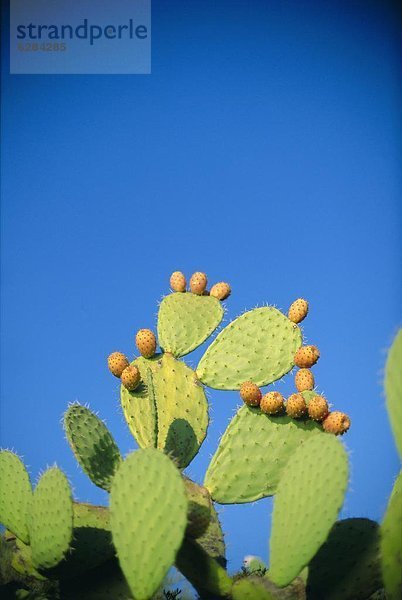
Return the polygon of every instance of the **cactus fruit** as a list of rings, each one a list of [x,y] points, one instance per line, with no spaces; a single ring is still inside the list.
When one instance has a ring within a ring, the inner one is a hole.
[[[187,495],[188,505],[188,513],[187,517],[188,521],[186,531],[186,535],[193,538],[199,538],[205,533],[210,523],[212,503],[210,495],[206,488],[198,485],[185,477],[184,481]]]
[[[25,543],[29,543],[29,533],[27,523],[27,518],[32,497],[32,489],[28,473],[21,459],[16,454],[3,449],[0,453],[0,521],[4,526]]]
[[[231,288],[229,284],[224,282],[220,282],[215,284],[211,287],[210,294],[210,296],[212,296],[216,298],[221,301],[222,301],[228,298],[231,293]]]
[[[185,292],[186,290],[186,279],[183,273],[179,271],[174,271],[176,272],[173,272],[170,278],[170,288],[175,292]]]
[[[187,515],[188,505],[184,483],[179,471],[168,456],[155,449],[148,448],[131,453],[120,465],[113,480],[110,498],[110,512],[113,541],[118,555],[120,565],[135,598],[142,600],[151,597],[161,583],[174,561],[182,542],[187,524]]]
[[[261,400],[260,405],[260,409],[265,413],[269,415],[274,415],[283,412],[284,406],[284,401],[283,397],[281,393],[274,391],[276,392],[269,392],[264,395]]]
[[[250,381],[246,381],[241,384],[240,389],[240,396],[244,403],[252,407],[256,407],[260,405],[260,400],[261,402],[262,395],[261,391],[258,386]]]
[[[382,587],[381,571],[379,561],[379,546],[380,542],[379,527],[376,522],[363,518],[351,518],[336,522],[332,528],[328,537],[308,566],[307,593],[309,600],[366,600]]]
[[[119,352],[114,352],[108,356],[108,367],[111,373],[116,377],[120,378],[125,368],[129,365],[129,361],[123,353]]]
[[[380,554],[383,578],[387,599],[392,600],[399,600],[402,596],[402,572],[401,568],[402,560],[402,538],[401,534],[402,528],[402,470],[395,482],[381,527],[381,537]]]
[[[299,298],[291,304],[288,313],[288,317],[292,322],[297,324],[301,322],[307,315],[308,311],[308,303],[304,298]]]
[[[135,340],[138,350],[143,357],[147,358],[151,358],[155,354],[156,350],[156,338],[153,332],[149,329],[141,329],[137,332]]]
[[[401,459],[402,459],[402,329],[400,329],[394,340],[392,345],[389,351],[385,369],[385,381],[386,405],[395,442]]]
[[[314,375],[308,368],[303,368],[296,372],[295,377],[295,385],[298,392],[309,391],[313,389],[315,385]]]
[[[316,394],[308,403],[308,413],[310,417],[316,421],[322,422],[328,415],[329,413],[329,408],[326,399],[322,396]]]
[[[267,416],[258,409],[252,409],[244,404],[233,418],[221,439],[219,446],[210,462],[203,484],[209,491],[213,499],[222,504],[228,504],[252,502],[261,498],[275,494],[281,477],[286,469],[287,462],[299,446],[317,435],[320,439],[328,437],[322,431],[321,427],[313,421],[296,421],[287,416]]]
[[[270,544],[270,558],[269,577],[273,582],[281,587],[288,585],[309,562],[326,539],[342,505],[348,482],[348,459],[342,444],[335,437],[322,435],[313,437],[300,446],[293,454],[287,464],[279,483],[274,503]]]
[[[307,412],[307,405],[305,400],[301,394],[295,393],[288,398],[286,402],[286,411],[287,415],[293,418],[300,418],[305,416]]]
[[[158,338],[160,346],[166,352],[170,352],[176,357],[184,356],[196,348],[206,340],[218,326],[223,318],[224,312],[220,302],[215,298],[188,293],[184,294],[171,294],[162,299],[158,315]]]
[[[331,433],[337,435],[342,435],[350,428],[351,422],[349,417],[345,413],[338,411],[334,411],[329,413],[322,423],[323,428],[326,432]]]
[[[301,368],[309,368],[313,366],[318,360],[320,356],[320,353],[317,347],[312,345],[302,346],[302,347],[298,349],[294,357],[294,361],[295,365]]]
[[[141,380],[140,372],[137,366],[133,365],[128,365],[124,370],[121,375],[121,380],[122,384],[126,389],[130,391],[134,391],[138,386]]]
[[[198,378],[206,385],[215,389],[238,390],[244,381],[250,380],[261,387],[278,380],[294,367],[294,354],[301,345],[301,333],[299,327],[295,326],[279,311],[273,307],[261,307],[244,313],[221,331],[206,351],[199,363],[197,369]]]
[[[52,467],[45,472],[40,479],[33,493],[28,520],[33,567],[40,569],[49,569],[56,566],[62,561],[69,549],[73,534],[73,506],[70,487],[66,477],[62,471],[56,467]]]
[[[120,452],[111,434],[104,423],[93,413],[87,408],[75,402],[69,407],[64,416],[64,426],[68,442],[77,460],[84,471],[96,485],[109,491],[113,476],[121,460]]]
[[[190,289],[192,293],[198,295],[202,295],[206,289],[207,283],[207,277],[205,273],[199,272],[195,272],[190,279]]]

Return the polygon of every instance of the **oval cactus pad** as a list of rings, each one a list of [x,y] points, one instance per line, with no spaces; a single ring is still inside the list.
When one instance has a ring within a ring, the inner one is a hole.
[[[29,534],[27,524],[27,514],[32,496],[32,491],[29,476],[23,463],[17,455],[9,451],[0,451],[0,522],[16,536],[27,544],[29,540]]]
[[[140,369],[142,375],[148,364],[147,375],[147,384],[130,393],[122,387],[122,405],[131,430],[140,445],[144,447],[154,445],[175,457],[180,467],[185,467],[197,453],[201,444],[205,438],[208,425],[208,405],[203,388],[196,378],[194,371],[182,362],[177,360],[171,354],[165,354],[151,361],[141,358],[134,361]],[[149,432],[148,437],[144,436],[144,430]]]
[[[341,508],[348,481],[348,460],[346,452],[341,442],[333,436],[326,434],[310,439],[300,446],[289,460],[280,480],[274,502],[270,543],[270,559],[269,578],[280,587],[288,585],[310,561],[327,538]]]
[[[233,418],[221,440],[219,446],[208,467],[204,483],[214,500],[222,504],[241,503],[251,502],[276,493],[278,484],[289,459],[298,447],[313,436],[323,437],[325,435],[317,424],[312,421],[298,421],[286,416],[269,416],[256,409],[243,405]]]
[[[247,312],[233,321],[224,329],[220,333],[206,351],[197,368],[197,377],[206,385],[215,389],[230,390],[239,389],[242,383],[249,380],[260,386],[264,386],[280,378],[294,367],[294,355],[302,343],[301,329],[274,307],[261,307]]]
[[[158,320],[158,338],[160,347],[166,352],[170,352],[177,357],[183,356],[189,353],[205,341],[219,325],[223,317],[224,312],[219,300],[211,296],[196,295],[189,292],[185,293],[177,292],[164,297],[159,307]]]
[[[187,523],[187,500],[184,484],[179,471],[168,457],[159,450],[149,448],[132,452],[120,466],[113,480],[110,499],[111,524],[113,539],[121,567],[134,596],[137,600],[145,600],[151,597],[159,586],[175,560],[176,554],[181,545]]]
[[[381,527],[381,542],[380,549],[382,570],[384,585],[387,595],[387,599],[392,600],[399,600],[402,596],[402,572],[401,568],[402,560],[402,538],[401,534],[402,528],[402,470],[395,482]]]
[[[64,473],[56,467],[52,467],[43,474],[33,494],[29,516],[29,528],[32,553],[33,566],[40,569],[52,568],[60,563],[69,549],[73,533],[73,505],[70,486]]]
[[[75,456],[84,471],[90,478],[94,484],[104,489],[109,490],[114,473],[121,460],[120,452],[112,436],[103,421],[86,407],[76,403],[70,406],[64,416],[64,426],[67,438]]]

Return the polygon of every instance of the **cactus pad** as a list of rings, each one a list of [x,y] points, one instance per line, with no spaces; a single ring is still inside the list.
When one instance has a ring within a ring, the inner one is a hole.
[[[230,323],[226,328],[222,330],[206,351],[197,368],[197,377],[206,385],[216,389],[229,390],[238,390],[244,381],[251,381],[259,386],[264,386],[280,378],[293,368],[295,353],[302,343],[301,329],[274,307],[261,307],[247,312]]]
[[[40,569],[49,569],[59,564],[69,549],[73,533],[73,507],[70,487],[65,474],[56,467],[52,467],[43,474],[34,491],[28,520],[33,566]]]
[[[131,430],[141,447],[149,447],[154,445],[175,457],[180,467],[185,467],[197,453],[202,442],[205,438],[208,424],[208,405],[203,388],[198,382],[193,371],[181,361],[177,361],[171,354],[165,354],[150,361],[142,358],[135,360],[142,374],[147,369],[147,385],[142,385],[131,393],[122,388],[121,393],[122,405]]]
[[[262,577],[254,578],[253,579],[245,578],[238,580],[234,585],[232,591],[232,596],[233,600],[275,600],[276,597],[264,586],[264,581]]]
[[[399,600],[402,596],[402,538],[401,534],[402,528],[402,470],[395,483],[381,527],[381,560],[383,579],[388,600]]]
[[[191,293],[174,293],[164,297],[159,307],[158,322],[158,336],[160,347],[177,357],[183,356],[189,353],[205,341],[219,325],[223,317],[224,312],[219,300],[211,296],[202,296]]]
[[[308,569],[308,580],[307,587],[309,600],[340,600],[365,600],[382,587],[382,581],[379,560],[379,546],[380,540],[378,524],[368,519],[360,518],[353,518],[337,522],[331,530],[327,539],[310,563]]]
[[[158,450],[149,448],[132,453],[119,467],[113,480],[110,501],[111,523],[113,539],[122,569],[133,594],[137,600],[145,600],[153,594],[174,562],[176,554],[182,542],[187,522],[187,502],[184,483],[178,470],[168,456]]]
[[[204,484],[215,501],[224,504],[252,502],[261,498],[275,494],[280,478],[289,459],[300,445],[314,436],[321,439],[325,435],[317,424],[312,421],[296,421],[287,416],[269,416],[256,409],[243,405],[233,418],[222,438],[218,448],[210,463],[205,478]]]
[[[402,329],[400,329],[391,347],[389,352],[385,370],[385,382],[386,404],[395,441],[401,459],[402,457]]]
[[[282,474],[275,499],[272,520],[272,528],[270,544],[270,562],[269,577],[276,584],[282,587],[290,583],[311,560],[325,540],[336,519],[343,502],[348,480],[348,458],[343,446],[334,436],[316,436],[307,441],[295,451]]]
[[[90,478],[94,484],[104,489],[109,490],[114,473],[121,460],[120,452],[112,436],[104,423],[85,406],[75,403],[69,407],[64,416],[64,425],[67,438],[75,456],[84,471]]]
[[[206,551],[209,556],[217,560],[220,565],[225,568],[227,563],[226,558],[226,551],[225,547],[224,536],[215,507],[212,504],[210,522],[205,533],[197,539],[198,544]]]
[[[29,476],[23,463],[18,456],[9,451],[3,450],[0,454],[0,522],[15,535],[25,543],[29,543],[29,535],[27,523],[27,515],[32,496],[32,491]]]

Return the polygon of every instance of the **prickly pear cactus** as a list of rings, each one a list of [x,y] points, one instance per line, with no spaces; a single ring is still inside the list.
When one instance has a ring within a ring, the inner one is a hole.
[[[326,539],[342,505],[348,481],[348,458],[343,446],[334,436],[324,435],[315,437],[307,441],[295,451],[288,463],[279,483],[274,503],[270,548],[270,559],[269,578],[278,585],[284,586],[290,583],[309,562]]]
[[[224,390],[239,390],[242,383],[249,380],[260,386],[266,385],[279,379],[293,368],[295,353],[302,343],[301,329],[274,307],[261,307],[247,312],[236,319],[223,329],[209,347],[201,359],[197,368],[198,378],[206,385],[212,388]]]
[[[164,351],[172,354],[178,358],[191,352],[205,341],[219,325],[223,317],[224,312],[219,300],[211,296],[202,296],[189,293],[174,293],[164,297],[159,307],[158,320],[158,337],[160,346]]]
[[[66,477],[62,471],[56,467],[52,467],[45,472],[40,479],[33,493],[28,520],[30,541],[32,553],[32,561],[35,568],[42,569],[49,569],[56,566],[62,561],[69,549],[73,534],[73,506],[70,487]]]
[[[29,534],[27,522],[27,518],[32,497],[32,490],[29,476],[23,463],[17,455],[9,451],[3,450],[0,454],[0,522],[20,539],[25,543],[29,543]]]
[[[132,432],[141,447],[157,447],[176,458],[181,469],[187,465],[197,453],[206,435],[208,423],[208,405],[203,387],[198,382],[193,371],[186,365],[169,354],[164,354],[150,360],[141,358],[133,362],[139,367],[144,384],[131,393],[122,386],[121,395],[123,410]]]
[[[173,564],[183,539],[187,523],[187,513],[188,507],[185,487],[179,471],[168,456],[155,449],[143,449],[129,455],[119,467],[113,480],[110,499],[111,523],[113,542],[116,548],[120,564],[129,585],[136,600],[146,600],[154,593]]]
[[[297,421],[287,416],[271,417],[258,410],[244,405],[233,418],[222,438],[218,448],[210,463],[203,483],[215,501],[224,504],[251,502],[276,493],[278,484],[289,460],[299,446],[312,437],[317,436],[321,439],[325,435],[317,424],[312,421]]]
[[[112,436],[104,423],[92,412],[86,407],[74,402],[64,414],[64,425],[66,436],[76,458],[84,471],[96,485],[106,490],[110,489],[111,481],[117,468],[121,461],[121,456],[118,448]]]

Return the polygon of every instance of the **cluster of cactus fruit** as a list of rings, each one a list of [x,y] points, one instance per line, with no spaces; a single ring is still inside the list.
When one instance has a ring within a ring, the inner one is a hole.
[[[109,505],[104,507],[75,502],[66,476],[57,466],[46,470],[33,490],[26,468],[17,455],[7,450],[0,452],[0,521],[6,528],[0,547],[0,592],[4,598],[79,600],[143,600],[181,596],[163,588],[166,575],[174,565],[189,582],[200,598],[243,600],[365,600],[377,598],[400,600],[402,592],[402,542],[399,533],[402,528],[402,474],[397,479],[382,524],[359,518],[337,520],[348,483],[348,455],[338,436],[348,430],[351,421],[342,411],[331,411],[325,398],[317,392],[311,368],[320,357],[316,346],[303,346],[300,325],[309,308],[304,298],[294,301],[286,315],[269,305],[241,314],[218,333],[193,371],[181,358],[202,344],[219,328],[224,312],[221,302],[230,296],[230,285],[221,281],[207,290],[207,276],[199,271],[191,276],[188,289],[184,273],[174,272],[170,279],[171,292],[160,303],[156,335],[151,329],[140,329],[134,337],[139,354],[131,363],[121,351],[108,356],[109,371],[121,380],[120,401],[124,417],[140,448],[124,458],[105,423],[87,407],[74,402],[64,414],[64,431],[77,461],[93,483],[109,493]],[[268,567],[246,568],[241,575],[230,576],[226,569],[225,544],[215,504],[246,503],[274,495]],[[239,390],[243,403],[227,428],[208,467],[202,486],[188,478],[184,472],[205,440],[209,419],[205,387],[222,390]],[[386,370],[387,406],[398,449],[402,456],[402,331],[390,350]],[[296,392],[285,401],[277,390],[264,393],[260,389],[278,380],[298,366],[295,378]]]

